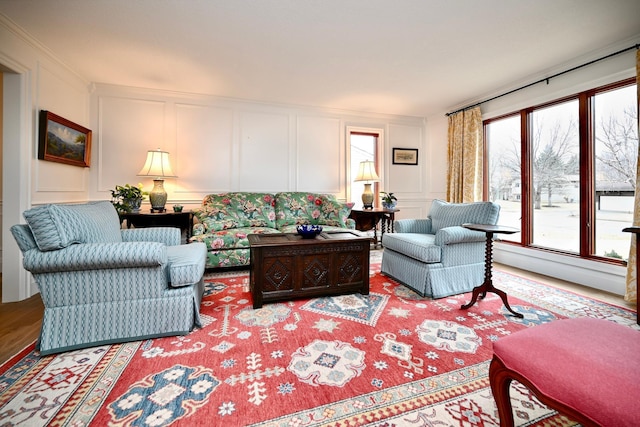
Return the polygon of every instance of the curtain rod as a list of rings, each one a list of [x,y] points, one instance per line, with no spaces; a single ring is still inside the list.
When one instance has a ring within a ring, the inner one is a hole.
[[[640,49],[640,44],[636,44],[629,47],[596,59],[550,76],[525,85],[501,94],[465,107],[456,110],[445,114],[447,116],[455,114],[494,100],[541,83],[545,82],[549,85],[549,80],[568,73],[593,64],[598,62],[623,53],[633,49]]]

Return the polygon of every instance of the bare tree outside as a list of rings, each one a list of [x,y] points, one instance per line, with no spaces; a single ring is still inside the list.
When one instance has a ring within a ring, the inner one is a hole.
[[[615,243],[621,229],[632,224],[633,200],[635,194],[638,153],[638,115],[636,95],[636,86],[629,86],[599,94],[594,97],[595,155],[595,192],[596,210],[595,239],[596,243],[595,254],[603,256],[624,259],[628,258],[628,248]],[[629,242],[623,236],[623,242]]]
[[[612,183],[628,183],[635,191],[638,153],[638,110],[632,106],[624,107],[621,114],[609,113],[606,117],[602,117],[598,124],[598,130],[596,134],[597,148],[596,157],[599,172],[603,175],[600,180]]]
[[[580,226],[578,214],[579,208],[579,176],[566,174],[567,166],[573,157],[579,154],[578,116],[579,108],[577,99],[534,110],[531,114],[532,132],[532,164],[533,208],[533,244],[540,246],[553,248],[575,253],[579,252],[580,244]]]

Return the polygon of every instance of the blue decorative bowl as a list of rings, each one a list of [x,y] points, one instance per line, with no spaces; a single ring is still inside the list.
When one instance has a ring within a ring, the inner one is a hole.
[[[303,224],[304,225],[299,225],[297,226],[297,230],[298,234],[302,236],[302,238],[309,238],[307,239],[315,238],[318,234],[322,232],[322,226],[317,225]]]

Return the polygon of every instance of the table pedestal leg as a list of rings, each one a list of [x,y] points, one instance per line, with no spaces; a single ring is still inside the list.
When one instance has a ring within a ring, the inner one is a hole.
[[[490,292],[494,293],[500,297],[506,309],[516,317],[523,318],[523,314],[514,311],[510,306],[507,299],[507,294],[503,291],[494,287],[492,281],[492,249],[493,233],[487,231],[486,236],[485,265],[485,278],[484,283],[474,288],[472,294],[472,298],[470,302],[461,306],[461,309],[467,309],[474,305],[477,301],[479,297],[481,299],[485,298],[487,293]]]

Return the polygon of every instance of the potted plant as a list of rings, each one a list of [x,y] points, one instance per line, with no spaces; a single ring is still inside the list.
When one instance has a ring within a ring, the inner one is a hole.
[[[385,209],[394,209],[397,203],[397,199],[394,195],[394,193],[381,192],[381,194],[382,204]]]
[[[115,189],[111,191],[112,198],[111,202],[119,213],[139,212],[140,210],[141,203],[144,197],[150,193],[144,191],[141,183],[136,186],[125,184],[124,186],[116,185]]]

